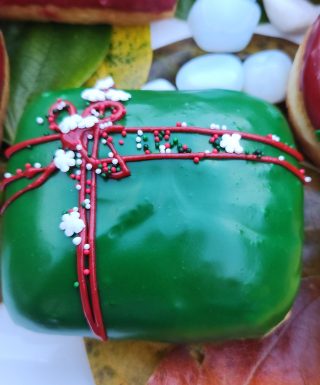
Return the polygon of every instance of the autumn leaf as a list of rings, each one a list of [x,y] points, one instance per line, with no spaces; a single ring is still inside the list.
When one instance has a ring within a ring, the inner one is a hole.
[[[3,130],[3,122],[4,124],[6,110],[9,96],[9,63],[6,49],[4,39],[2,32],[0,32],[0,144],[2,140]]]
[[[97,80],[110,75],[113,77],[118,88],[135,89],[139,89],[147,80],[152,60],[152,55],[150,31],[150,26],[125,26],[127,27],[114,26],[112,30],[111,42],[110,49],[104,61],[92,77],[87,83],[88,87],[94,85]]]
[[[146,385],[311,385],[320,385],[320,379],[320,265],[320,197],[319,188],[315,183],[311,186],[306,188],[305,227],[306,242],[304,252],[304,268],[301,289],[289,318],[271,334],[263,339],[257,340],[246,340],[196,346],[179,346],[170,351],[158,366]],[[314,181],[320,177],[315,174]]]

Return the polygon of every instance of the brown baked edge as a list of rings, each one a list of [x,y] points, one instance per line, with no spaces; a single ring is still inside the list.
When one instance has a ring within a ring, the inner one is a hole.
[[[302,150],[309,159],[318,167],[320,167],[320,144],[317,139],[314,130],[314,128],[310,120],[305,107],[303,95],[300,88],[300,77],[304,54],[309,34],[308,32],[303,42],[300,46],[297,52],[289,78],[286,103],[288,108],[289,119],[295,134],[302,147]]]
[[[12,5],[0,6],[0,18],[10,20],[23,20],[49,22],[47,21],[76,24],[102,24],[127,25],[136,25],[149,23],[151,21],[169,18],[174,16],[176,5],[171,10],[159,13],[149,12],[128,12],[110,9],[84,8],[81,9],[76,7],[62,8],[52,5],[41,6],[35,5],[22,6]]]

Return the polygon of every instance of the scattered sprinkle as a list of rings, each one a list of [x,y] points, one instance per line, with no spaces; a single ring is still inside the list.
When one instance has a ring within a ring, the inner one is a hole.
[[[80,245],[81,241],[82,241],[81,237],[75,237],[75,239],[74,237],[72,241],[73,243],[73,244],[77,246]]]
[[[7,178],[5,179],[10,178],[12,177],[12,174],[8,172],[4,173],[4,178]]]
[[[44,119],[42,117],[38,117],[36,118],[36,122],[38,125],[42,125],[44,123]]]

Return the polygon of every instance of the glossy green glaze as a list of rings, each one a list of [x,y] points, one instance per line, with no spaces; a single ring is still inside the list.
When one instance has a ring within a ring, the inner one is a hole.
[[[159,160],[129,164],[131,176],[121,180],[98,180],[97,247],[98,280],[105,322],[110,338],[131,338],[170,341],[189,341],[262,336],[281,321],[290,309],[299,285],[303,227],[302,211],[303,193],[301,182],[287,170],[275,165],[232,160],[205,160],[196,165],[190,160]],[[12,204],[4,215],[3,278],[4,300],[13,318],[19,323],[32,329],[60,333],[90,335],[81,307],[79,292],[72,286],[76,278],[75,247],[58,227],[63,212],[77,205],[77,194],[72,180],[62,173],[57,173],[41,187],[24,195]],[[127,115],[123,122],[126,126],[173,125],[178,121],[185,121],[192,125],[207,127],[213,122],[226,125],[230,128],[265,135],[271,133],[279,135],[282,141],[294,144],[286,121],[275,107],[239,93],[223,91],[191,92],[150,92],[132,91],[132,100],[126,103]],[[49,132],[46,123],[41,127],[35,123],[36,116],[44,117],[57,96],[73,101],[81,111],[85,106],[79,95],[79,89],[62,93],[47,93],[29,107],[21,121],[17,142]],[[48,164],[59,144],[53,142],[22,151],[10,160],[8,171],[13,171],[27,162]],[[184,134],[178,138],[196,150],[211,148],[206,136]],[[128,135],[123,146],[119,146],[116,135],[114,139],[120,154],[138,154],[135,144],[135,135]],[[261,149],[267,155],[280,156],[281,152],[268,146],[243,141],[244,150]],[[19,182],[8,188],[8,195],[18,190],[26,182]]]

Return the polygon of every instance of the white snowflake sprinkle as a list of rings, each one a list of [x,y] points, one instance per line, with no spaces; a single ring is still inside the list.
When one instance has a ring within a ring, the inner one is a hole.
[[[131,98],[131,94],[128,93],[122,90],[112,89],[112,88],[105,92],[105,95],[106,99],[113,101],[127,101]]]
[[[114,86],[115,83],[114,82],[113,78],[110,76],[107,77],[103,79],[101,79],[97,81],[94,87],[98,89],[105,90],[110,88]]]
[[[55,165],[60,171],[65,172],[69,171],[70,167],[71,167],[75,166],[76,162],[74,158],[75,158],[75,153],[72,151],[66,151],[62,149],[60,149],[55,152],[55,155],[53,161]]]
[[[78,125],[82,120],[83,118],[79,115],[77,114],[73,114],[64,118],[60,123],[59,126],[60,131],[65,134],[71,132],[69,131],[75,130],[78,126]]]
[[[73,234],[78,234],[85,228],[85,224],[83,220],[80,217],[80,213],[75,211],[70,212],[72,213],[67,213],[62,216],[62,220],[59,226],[60,229],[64,231],[65,235],[69,237],[73,236]]]
[[[233,135],[228,134],[224,134],[220,143],[220,146],[225,149],[226,153],[233,153],[240,154],[244,152],[243,148],[240,144],[241,135],[239,134],[231,134]]]
[[[87,116],[87,117],[80,119],[82,120],[78,123],[78,127],[83,129],[87,128],[91,128],[92,127],[97,123],[99,122],[98,118],[94,116]]]
[[[87,89],[86,89],[81,92],[81,98],[88,101],[92,102],[96,102],[105,101],[106,97],[104,92],[97,88],[89,88]]]

